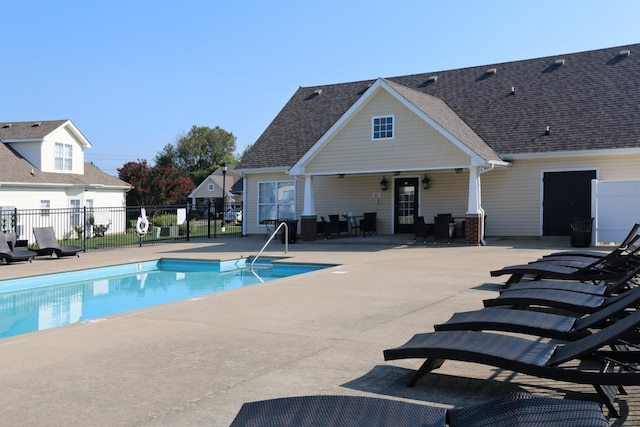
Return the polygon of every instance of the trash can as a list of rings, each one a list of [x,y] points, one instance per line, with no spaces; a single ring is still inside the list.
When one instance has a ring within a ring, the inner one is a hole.
[[[591,245],[592,235],[592,228],[593,218],[572,218],[570,222],[571,233],[571,237],[570,242],[573,247],[588,247]]]
[[[292,219],[287,219],[279,222],[286,222],[288,229],[289,239],[289,243],[297,243],[297,236],[298,220]],[[286,231],[284,227],[280,231],[281,242],[285,244],[285,239]]]

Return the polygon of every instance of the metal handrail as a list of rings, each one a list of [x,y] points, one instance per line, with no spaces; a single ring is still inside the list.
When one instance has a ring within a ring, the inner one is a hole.
[[[274,238],[279,230],[284,226],[285,230],[285,254],[288,254],[289,230],[286,221],[282,221],[276,228],[272,234],[267,241],[253,259],[250,265],[251,271],[255,276],[256,274],[254,271],[254,264],[255,262],[266,248],[268,245]]]

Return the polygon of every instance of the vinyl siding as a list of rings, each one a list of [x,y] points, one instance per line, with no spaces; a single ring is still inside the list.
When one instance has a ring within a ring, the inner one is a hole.
[[[468,165],[470,161],[469,157],[429,125],[385,91],[380,91],[338,132],[306,166],[305,171],[311,174],[319,173],[372,172],[383,170],[405,170],[459,166]],[[372,141],[371,136],[372,117],[395,115],[394,130],[394,139],[388,140]]]
[[[640,180],[640,171],[637,167],[639,157],[632,155],[622,155],[618,156],[598,156],[568,159],[516,160],[511,168],[494,170],[481,175],[483,207],[487,216],[486,236],[542,236],[542,199],[543,185],[542,180],[544,172],[582,170],[596,170],[596,175],[599,180]]]
[[[44,172],[56,172],[82,174],[84,173],[84,151],[79,142],[67,131],[65,127],[62,127],[53,132],[46,137],[42,144],[42,166],[41,170]],[[72,171],[60,171],[55,169],[55,161],[54,157],[55,151],[55,143],[71,144],[72,148]]]

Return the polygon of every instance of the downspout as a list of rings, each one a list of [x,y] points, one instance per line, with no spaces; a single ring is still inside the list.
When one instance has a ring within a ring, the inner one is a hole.
[[[478,208],[481,214],[482,225],[480,242],[481,246],[486,246],[485,235],[485,212],[482,206],[482,202],[480,198],[480,202]],[[480,175],[484,173],[492,170],[495,168],[495,164],[491,163],[489,168],[479,168],[478,173],[478,193],[481,199],[482,192],[481,189],[481,184]]]

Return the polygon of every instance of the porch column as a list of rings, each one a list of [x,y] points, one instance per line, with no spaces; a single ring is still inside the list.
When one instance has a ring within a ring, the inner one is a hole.
[[[313,178],[310,174],[305,176],[304,185],[303,210],[301,217],[301,240],[305,241],[316,240],[317,238],[317,217],[315,212],[315,208],[313,184]]]
[[[483,228],[483,221],[484,213],[481,207],[481,196],[480,175],[480,171],[478,167],[470,167],[469,170],[468,208],[466,213],[465,224],[465,243],[477,245],[482,243],[484,237]]]

